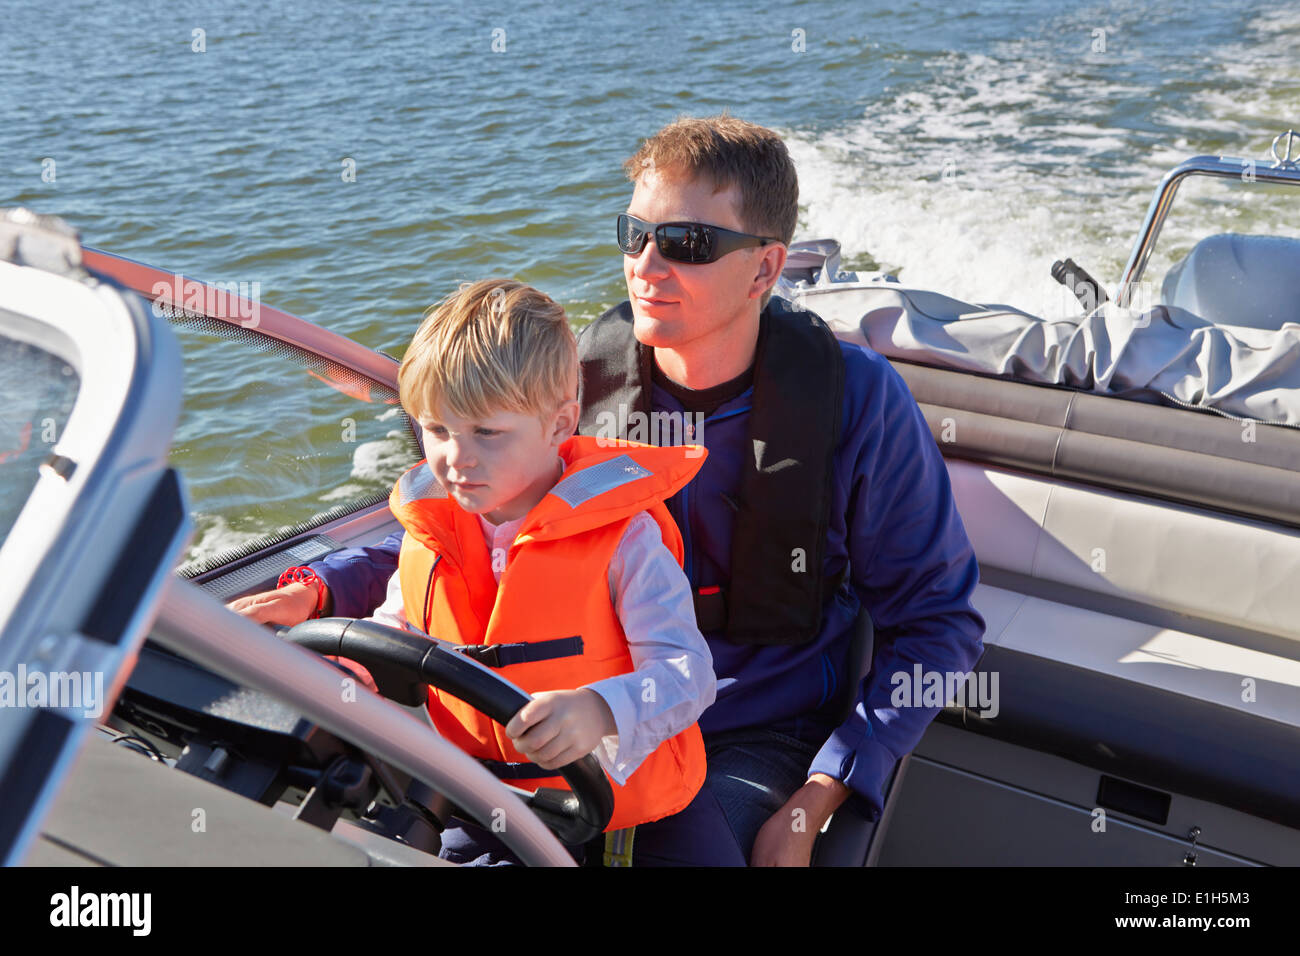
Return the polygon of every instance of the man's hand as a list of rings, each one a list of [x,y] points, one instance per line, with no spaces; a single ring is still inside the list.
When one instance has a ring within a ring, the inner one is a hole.
[[[813,774],[803,786],[793,794],[786,804],[766,821],[756,837],[751,856],[750,866],[781,866],[806,867],[810,865],[813,845],[820,830],[830,816],[849,797],[850,789],[845,785],[824,774]]]
[[[316,590],[308,584],[294,583],[279,589],[242,597],[227,605],[232,610],[248,618],[256,623],[292,626],[307,620],[315,612],[317,600]]]
[[[617,734],[617,729],[612,713],[603,698],[596,691],[585,689],[541,692],[520,710],[505,727],[515,746],[527,759],[545,769],[556,769],[581,758],[592,752],[598,745],[602,737]]]

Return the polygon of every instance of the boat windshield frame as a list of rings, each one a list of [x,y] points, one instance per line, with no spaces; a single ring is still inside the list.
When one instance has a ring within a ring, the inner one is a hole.
[[[1116,298],[1118,307],[1128,308],[1137,285],[1141,279],[1178,190],[1184,180],[1192,176],[1239,180],[1246,183],[1274,184],[1300,186],[1300,165],[1292,156],[1292,142],[1300,148],[1300,135],[1288,130],[1273,141],[1273,162],[1223,156],[1199,155],[1182,162],[1167,173],[1157,187],[1121,278]],[[1289,136],[1284,154],[1278,155],[1278,142]]]

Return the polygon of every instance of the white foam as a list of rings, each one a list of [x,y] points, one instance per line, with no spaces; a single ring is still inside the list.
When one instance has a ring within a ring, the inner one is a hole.
[[[223,515],[209,514],[194,515],[196,527],[196,539],[191,545],[186,561],[191,562],[209,557],[236,548],[263,537],[268,531],[245,531],[232,528],[228,520]]]
[[[353,483],[347,483],[339,487],[326,492],[320,495],[320,501],[325,502],[363,498],[370,489],[362,485]]]
[[[1006,303],[1049,318],[1078,314],[1072,299],[1050,276],[1051,263],[1068,255],[1107,287],[1117,283],[1156,186],[1166,171],[1195,153],[1217,153],[1225,131],[1241,140],[1243,152],[1256,149],[1282,117],[1299,116],[1300,10],[1261,15],[1252,25],[1257,34],[1245,42],[1218,50],[1215,58],[1261,91],[1253,99],[1220,90],[1219,76],[1207,72],[1203,91],[1164,100],[1185,106],[1156,108],[1143,118],[1178,131],[1163,138],[1114,120],[1115,104],[1151,96],[1124,70],[1098,70],[1098,66],[1139,63],[1143,52],[1124,22],[1109,25],[1109,52],[1085,58],[1086,41],[1076,61],[1036,40],[996,46],[992,55],[949,53],[925,63],[934,75],[916,87],[887,92],[868,105],[866,115],[840,128],[816,136],[796,131],[786,137],[799,173],[802,209],[797,238],[837,238],[849,263],[868,255],[905,282],[978,303]],[[1204,225],[1201,236],[1225,228],[1208,222],[1175,223],[1170,220],[1170,241]],[[1091,23],[1066,21],[1064,26],[1086,38]]]
[[[360,443],[353,454],[351,477],[365,481],[389,483],[395,482],[405,470],[415,463],[401,431],[390,431],[384,439]]]

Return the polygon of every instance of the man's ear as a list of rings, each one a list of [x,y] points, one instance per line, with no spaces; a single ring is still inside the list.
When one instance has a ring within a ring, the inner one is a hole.
[[[749,298],[760,298],[771,290],[776,284],[783,270],[788,254],[788,247],[781,243],[772,243],[758,248],[760,255],[755,259],[756,272],[749,294]]]

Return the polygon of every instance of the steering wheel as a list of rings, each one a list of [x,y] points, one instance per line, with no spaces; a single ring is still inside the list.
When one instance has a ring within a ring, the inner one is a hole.
[[[368,668],[382,696],[408,706],[425,704],[428,684],[467,703],[504,727],[532,697],[483,665],[456,651],[454,643],[389,627],[367,620],[347,618],[325,618],[306,621],[290,628],[276,628],[279,637],[318,653],[350,659]],[[596,758],[589,754],[555,771],[571,786],[571,791],[541,787],[533,794],[510,786],[562,841],[571,845],[587,842],[603,832],[613,813],[613,791]]]

